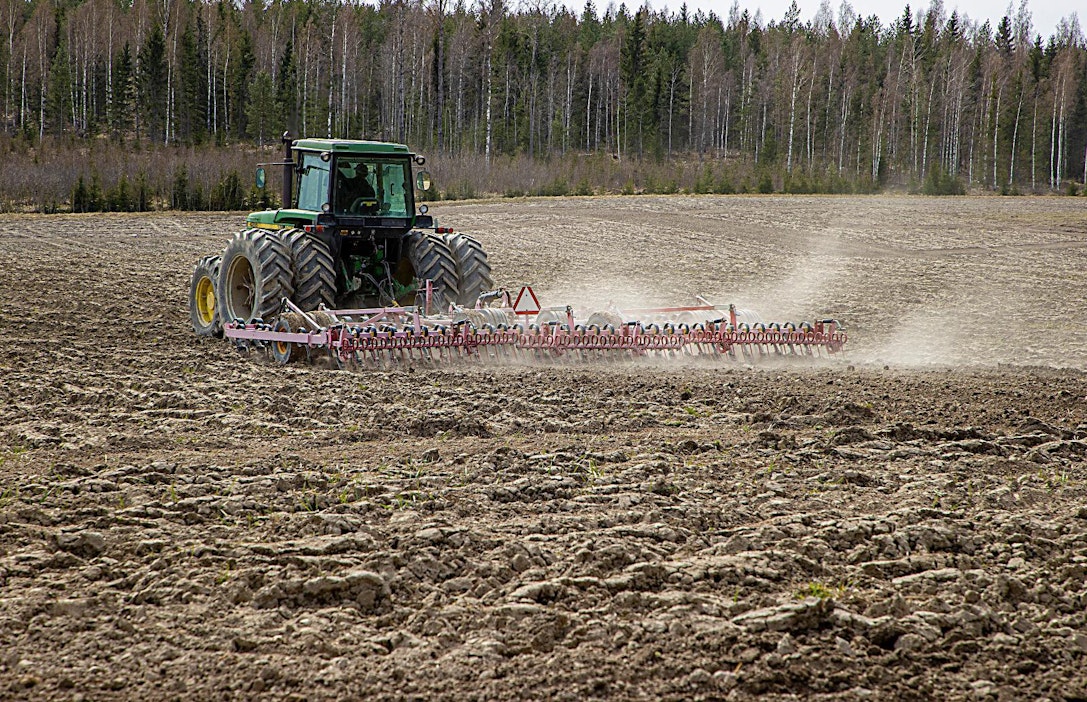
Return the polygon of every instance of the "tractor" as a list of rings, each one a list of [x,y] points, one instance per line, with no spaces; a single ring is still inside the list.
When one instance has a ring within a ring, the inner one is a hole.
[[[425,159],[401,144],[361,140],[295,139],[284,133],[284,161],[260,165],[255,174],[258,189],[267,184],[263,165],[283,166],[282,207],[248,214],[245,229],[234,235],[221,254],[201,258],[192,274],[189,297],[192,326],[199,336],[222,336],[224,324],[270,320],[282,310],[284,297],[303,310],[388,307],[417,304],[429,287],[429,303],[436,308],[474,305],[481,294],[491,291],[493,283],[486,252],[475,238],[438,226],[425,204],[416,206],[415,193],[430,189],[430,173],[412,168],[425,165]]]

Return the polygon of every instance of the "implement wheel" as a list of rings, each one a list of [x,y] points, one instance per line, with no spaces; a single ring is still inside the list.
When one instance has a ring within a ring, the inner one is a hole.
[[[492,273],[486,252],[477,240],[465,234],[448,234],[444,237],[455,260],[459,291],[457,302],[463,306],[475,306],[480,294],[491,291],[493,287]]]
[[[431,302],[431,311],[443,310],[451,303],[456,303],[459,298],[459,289],[456,263],[453,254],[444,238],[436,234],[414,231],[405,236],[404,243],[404,253],[398,265],[396,279],[402,285],[408,285],[415,281],[418,285],[418,291],[410,294],[409,299],[401,299],[399,304],[412,304],[418,298],[421,303],[425,295],[425,281],[429,279],[433,285],[433,292]]]
[[[234,236],[225,248],[220,265],[217,295],[220,318],[227,321],[241,320],[247,323],[257,319],[270,319],[278,313],[283,298],[293,293],[290,248],[280,233],[255,229],[248,229]]]
[[[291,251],[291,263],[294,293],[292,299],[300,308],[308,312],[315,310],[322,304],[331,309],[335,307],[336,289],[336,272],[334,258],[325,243],[308,235],[305,231],[297,229],[286,232],[285,237]]]
[[[292,360],[294,343],[283,341],[272,341],[271,346],[272,356],[277,363],[284,365]],[[278,332],[293,332],[291,325],[286,319],[280,318],[273,327],[273,331]]]
[[[191,278],[189,296],[190,317],[194,331],[199,337],[221,337],[223,333],[222,325],[216,302],[220,262],[220,256],[208,256],[203,258],[196,264]]]

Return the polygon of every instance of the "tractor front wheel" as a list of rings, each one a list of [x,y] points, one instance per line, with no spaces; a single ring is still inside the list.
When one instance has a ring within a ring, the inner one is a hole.
[[[190,283],[189,302],[191,322],[196,335],[206,337],[221,337],[223,332],[217,304],[217,283],[220,271],[220,256],[208,256],[201,259],[195,266]]]

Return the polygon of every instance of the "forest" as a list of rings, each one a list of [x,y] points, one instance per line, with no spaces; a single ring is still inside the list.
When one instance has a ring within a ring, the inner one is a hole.
[[[515,7],[502,0],[382,0],[378,5],[332,0],[0,0],[0,143],[7,165],[0,174],[0,207],[7,209],[143,209],[157,207],[233,209],[270,203],[275,196],[249,187],[253,165],[278,158],[280,134],[398,141],[428,155],[439,186],[434,198],[658,192],[874,192],[892,189],[939,194],[974,192],[1078,194],[1087,180],[1087,42],[1074,12],[1053,29],[1034,27],[1026,0],[992,26],[947,11],[939,0],[924,8],[905,7],[893,23],[858,15],[846,0],[836,10],[825,0],[808,22],[795,2],[782,18],[765,18],[734,3],[726,18],[698,11],[586,5],[576,12],[549,0],[526,0]]]

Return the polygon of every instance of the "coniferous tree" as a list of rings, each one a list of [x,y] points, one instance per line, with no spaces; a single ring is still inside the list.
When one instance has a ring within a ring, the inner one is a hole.
[[[281,133],[282,122],[279,112],[276,108],[276,100],[275,87],[271,77],[266,71],[259,71],[254,79],[249,89],[248,104],[246,113],[249,135],[257,140],[258,145],[262,146],[269,140]]]
[[[234,129],[234,136],[243,137],[247,134],[247,113],[250,82],[253,76],[254,58],[252,39],[248,31],[243,28],[239,27],[234,48],[234,57],[231,62],[230,73],[227,80],[232,97],[230,104],[233,113],[230,122]]]
[[[151,29],[139,54],[138,96],[137,103],[145,135],[155,142],[164,138],[165,122],[167,79],[166,50],[162,26],[156,23]]]
[[[647,12],[639,11],[634,16],[628,27],[621,55],[621,76],[625,89],[623,104],[624,112],[623,120],[625,135],[623,139],[627,151],[634,149],[637,154],[642,153],[644,145],[643,138],[647,127],[647,103],[649,95],[648,77],[646,75],[646,43],[645,20]]]
[[[113,82],[111,93],[110,116],[111,129],[116,136],[126,136],[134,127],[134,115],[136,95],[136,85],[130,44],[126,41],[114,61],[114,65],[112,70]]]
[[[58,39],[49,70],[48,113],[49,128],[51,132],[57,135],[63,134],[71,123],[72,99],[72,83],[71,68],[69,62],[68,44],[63,32],[58,31]],[[63,13],[58,9],[57,24],[58,28],[63,24]]]
[[[283,128],[293,134],[297,133],[298,126],[297,105],[297,73],[294,60],[293,43],[288,39],[279,63],[276,79],[275,96],[275,108],[281,117]]]
[[[191,24],[187,25],[181,37],[179,50],[180,62],[178,74],[176,127],[175,131],[182,141],[200,142],[205,133],[207,102],[206,82],[207,66],[205,55],[201,50],[202,20],[198,18],[196,29]]]

